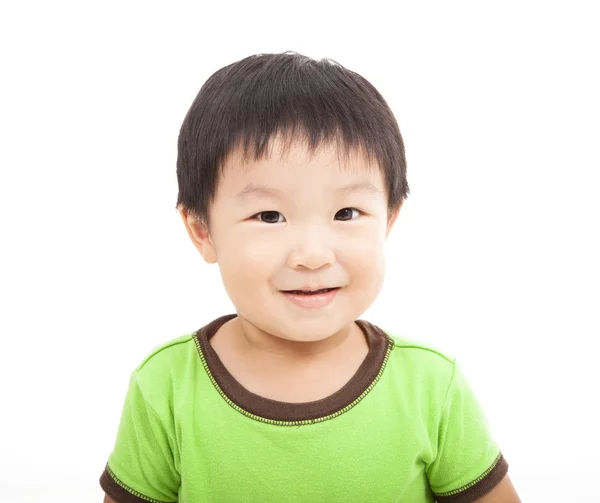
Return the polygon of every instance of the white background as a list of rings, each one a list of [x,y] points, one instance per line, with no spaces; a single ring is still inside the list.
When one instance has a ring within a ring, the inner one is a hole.
[[[380,90],[397,117],[406,145],[411,193],[388,240],[386,282],[376,302],[362,317],[389,331],[428,343],[458,358],[483,406],[509,465],[509,475],[524,502],[598,502],[598,351],[600,297],[599,194],[600,177],[599,20],[592,2],[260,2],[213,4],[217,2],[21,2],[3,2],[0,12],[1,79],[0,108],[1,315],[0,320],[0,502],[100,502],[104,496],[97,482],[113,444],[129,374],[154,347],[234,310],[222,286],[217,265],[207,265],[193,247],[176,211],[176,140],[183,117],[203,82],[219,68],[255,53],[293,50],[314,58],[329,57],[364,76]]]

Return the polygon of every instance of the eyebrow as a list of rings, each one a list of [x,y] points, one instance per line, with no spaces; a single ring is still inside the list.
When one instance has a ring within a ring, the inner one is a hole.
[[[270,197],[284,199],[284,194],[280,190],[269,187],[250,183],[248,185],[235,195],[235,200],[240,201],[254,197]],[[337,192],[347,195],[352,193],[365,192],[373,194],[378,194],[382,192],[379,189],[369,181],[362,181],[346,185],[337,189]]]

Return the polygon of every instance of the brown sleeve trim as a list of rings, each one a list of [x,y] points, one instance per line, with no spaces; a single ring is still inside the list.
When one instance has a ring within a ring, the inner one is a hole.
[[[437,503],[471,503],[482,497],[493,489],[504,477],[508,471],[508,464],[501,452],[485,475],[474,484],[465,486],[449,493],[444,493],[444,495],[435,495]]]
[[[114,503],[173,503],[147,497],[130,488],[116,478],[110,469],[107,464],[99,480],[100,485],[104,492],[116,502]]]

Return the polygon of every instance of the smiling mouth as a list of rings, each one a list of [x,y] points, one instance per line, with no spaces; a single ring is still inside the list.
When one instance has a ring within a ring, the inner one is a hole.
[[[288,291],[282,291],[285,293],[290,293],[302,295],[310,295],[326,293],[330,291],[338,289],[340,287],[335,287],[337,288],[331,288],[313,291],[292,290]]]

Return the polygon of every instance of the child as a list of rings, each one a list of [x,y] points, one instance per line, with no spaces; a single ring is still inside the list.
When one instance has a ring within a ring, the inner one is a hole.
[[[113,450],[99,481],[108,502],[472,502],[520,502],[507,475],[508,465],[492,436],[483,412],[455,360],[429,346],[389,333],[359,317],[375,300],[384,282],[384,243],[409,192],[403,141],[395,118],[379,92],[361,76],[329,60],[317,61],[295,53],[254,55],[220,69],[205,82],[184,120],[178,140],[177,174],[179,186],[177,206],[191,240],[207,263],[218,263],[227,293],[237,313],[220,316],[193,333],[171,340],[150,353],[132,373]]]

